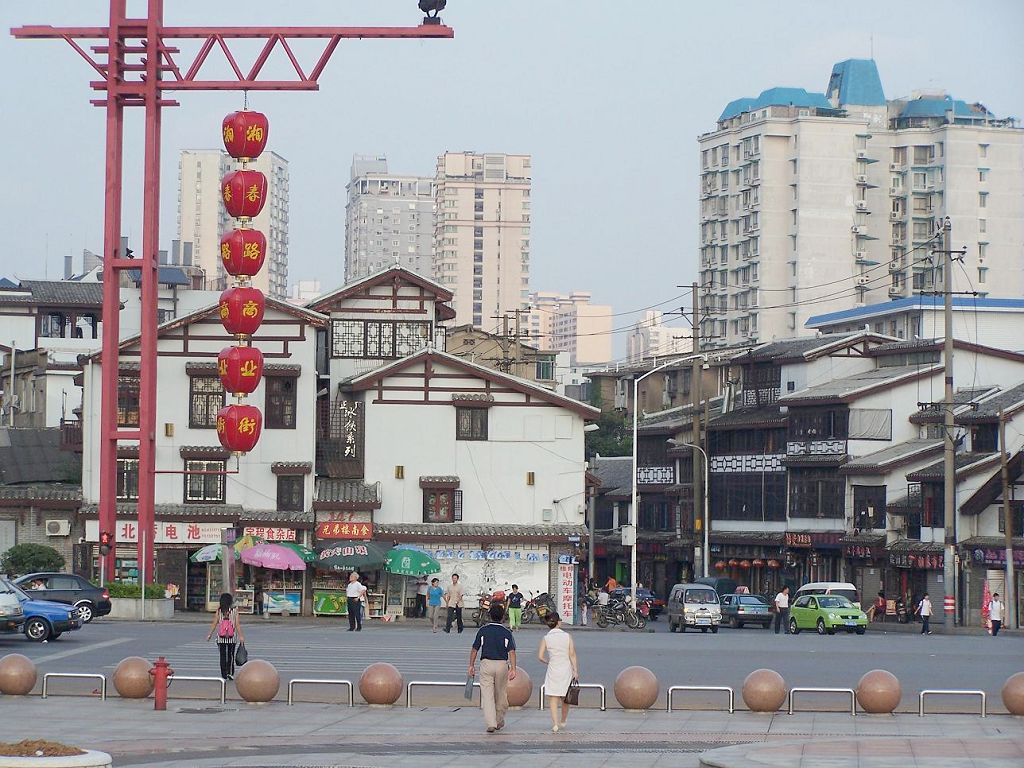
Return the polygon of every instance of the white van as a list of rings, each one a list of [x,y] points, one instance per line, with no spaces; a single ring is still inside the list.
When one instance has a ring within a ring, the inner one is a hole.
[[[5,579],[0,579],[0,633],[21,633],[24,623],[24,615],[22,606],[14,589]]]
[[[812,582],[800,587],[797,592],[796,597],[809,594],[824,594],[839,595],[845,597],[854,604],[860,607],[860,595],[855,585],[851,583],[841,582]]]
[[[717,633],[722,619],[720,600],[718,594],[713,587],[704,583],[675,584],[670,591],[666,607],[670,632],[685,632],[687,628],[699,629],[705,633],[710,629],[712,633]]]

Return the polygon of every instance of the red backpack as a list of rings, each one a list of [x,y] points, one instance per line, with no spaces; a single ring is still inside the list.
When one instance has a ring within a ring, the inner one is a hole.
[[[218,624],[218,638],[229,639],[234,638],[235,630],[234,623],[229,613],[226,617],[221,613],[222,618]]]

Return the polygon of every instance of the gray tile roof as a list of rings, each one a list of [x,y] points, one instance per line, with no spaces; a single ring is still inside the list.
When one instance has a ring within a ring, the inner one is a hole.
[[[0,428],[0,484],[46,483],[71,481],[78,476],[79,470],[76,466],[76,456],[72,453],[61,450],[61,434],[59,428]]]
[[[712,430],[718,429],[735,428],[750,426],[785,426],[787,418],[781,411],[777,403],[759,408],[747,408],[737,409],[713,418],[709,422],[708,428]]]
[[[801,357],[817,349],[834,345],[859,334],[830,334],[820,337],[805,337],[775,340],[749,350],[737,356],[752,361],[767,361],[791,359]]]
[[[467,539],[486,542],[501,541],[511,541],[523,539],[566,540],[571,536],[587,537],[588,533],[584,525],[559,524],[543,525],[517,525],[454,523],[401,523],[397,524],[375,524],[375,534],[377,538],[393,536],[398,537],[458,539]]]
[[[941,366],[927,365],[908,365],[904,366],[885,367],[873,369],[794,392],[780,398],[780,403],[784,405],[788,403],[809,400],[842,400],[855,397],[862,392],[871,391],[876,387],[896,382],[904,377],[911,378],[919,374],[924,374],[932,369],[941,370]]]
[[[591,462],[591,472],[601,480],[600,490],[605,491],[625,486],[631,487],[632,456],[620,457],[603,457],[597,456]]]
[[[343,503],[347,502],[362,503],[379,503],[378,489],[375,484],[369,484],[356,480],[344,480],[332,478],[317,477],[315,481],[315,492],[314,499],[315,503]]]
[[[957,420],[964,414],[973,409],[967,408],[971,403],[989,396],[998,392],[1000,388],[993,386],[963,389],[954,392],[954,410]],[[919,409],[910,415],[909,420],[915,424],[938,423],[943,422],[943,410],[937,403],[936,407]]]
[[[54,281],[23,280],[20,285],[31,292],[33,302],[51,305],[84,306],[101,307],[103,302],[103,284],[98,282]]]
[[[296,526],[312,526],[314,520],[312,512],[292,512],[269,509],[247,509],[240,505],[224,504],[158,504],[153,507],[156,519],[180,519],[197,520],[204,519],[222,522],[237,522],[286,523]],[[137,516],[137,503],[117,503],[117,515]],[[98,505],[89,505],[82,507],[81,512],[84,516],[90,517],[98,515]]]
[[[998,453],[965,452],[956,454],[955,459],[955,469],[958,481],[965,475],[984,468],[997,461],[999,457]],[[907,480],[912,482],[929,481],[941,481],[944,476],[944,461],[939,461],[907,475]]]
[[[1009,410],[1015,407],[1020,407],[1024,401],[1024,382],[980,401],[976,409],[970,410],[958,417],[962,423],[997,422],[1002,409]]]
[[[30,501],[58,501],[79,502],[82,498],[82,488],[71,484],[55,483],[53,484],[32,484],[12,486],[0,486],[0,499],[15,501],[21,500]]]
[[[883,471],[906,462],[924,458],[942,450],[943,440],[935,440],[915,439],[889,446],[879,451],[852,459],[842,468],[843,473],[862,474],[872,471]]]

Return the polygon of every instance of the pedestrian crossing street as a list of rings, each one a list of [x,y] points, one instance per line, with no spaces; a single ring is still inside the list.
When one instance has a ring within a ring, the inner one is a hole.
[[[468,628],[462,635],[438,633],[388,632],[389,628],[369,626],[359,633],[337,632],[309,632],[303,627],[262,627],[250,625],[246,629],[246,645],[250,659],[263,659],[274,665],[284,679],[299,678],[331,678],[356,679],[370,663],[387,662],[397,667],[407,681],[416,679],[464,681],[474,631]],[[200,639],[173,646],[154,638],[138,649],[138,654],[150,660],[164,655],[178,675],[215,676],[219,673],[218,652],[214,641],[205,642],[205,626]],[[112,671],[116,664],[110,664],[105,668]]]

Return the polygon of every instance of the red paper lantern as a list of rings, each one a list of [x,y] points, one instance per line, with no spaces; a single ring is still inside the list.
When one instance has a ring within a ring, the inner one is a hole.
[[[751,563],[753,567],[762,567],[765,565],[765,561],[760,558],[755,558]]]
[[[253,276],[258,274],[264,262],[266,254],[266,237],[258,230],[237,228],[221,237],[220,241],[222,261],[226,272],[234,276]]]
[[[740,561],[739,566],[744,569],[748,569],[752,566],[751,565],[750,561],[746,559]]]
[[[249,405],[231,404],[220,409],[217,415],[216,426],[218,437],[222,446],[231,452],[245,453],[251,450],[259,440],[262,428],[262,414],[258,408]]]
[[[262,353],[258,348],[247,346],[236,346],[223,349],[218,355],[218,372],[225,391],[236,394],[250,394],[256,389],[261,380],[264,362]]]
[[[259,112],[245,110],[233,112],[225,117],[222,124],[222,134],[225,148],[232,158],[245,160],[256,158],[263,152],[266,146],[269,132],[269,125],[267,117]]]
[[[739,565],[739,561],[736,559],[730,559],[727,564],[731,567],[736,567]]]
[[[780,562],[774,559],[767,560],[767,567],[771,569],[778,569],[780,566]]]
[[[726,568],[726,564],[725,562],[720,560],[715,563],[714,566],[715,569],[720,571],[725,569]]]
[[[221,182],[222,199],[229,214],[236,218],[251,218],[257,216],[264,207],[267,193],[267,181],[265,176],[262,172],[251,170],[236,170],[225,175]]]
[[[230,334],[250,336],[258,329],[263,319],[265,308],[265,298],[262,292],[257,288],[235,286],[222,292],[219,302],[219,316],[223,326]]]

